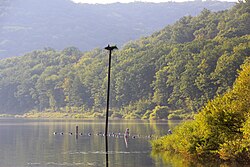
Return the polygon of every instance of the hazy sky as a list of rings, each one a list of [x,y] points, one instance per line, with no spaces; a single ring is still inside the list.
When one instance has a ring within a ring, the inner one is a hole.
[[[80,2],[83,3],[89,3],[93,4],[98,3],[102,4],[107,3],[121,2],[122,3],[134,2],[136,0],[71,0],[78,3]],[[168,2],[172,0],[138,0],[136,1],[147,2]],[[237,2],[237,0],[220,0],[223,1]],[[179,2],[184,1],[188,1],[186,0],[173,0],[171,1]]]

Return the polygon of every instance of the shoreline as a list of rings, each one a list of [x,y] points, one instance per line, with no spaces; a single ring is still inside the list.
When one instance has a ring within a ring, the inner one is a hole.
[[[105,118],[100,115],[96,116],[98,115],[91,113],[75,113],[57,112],[26,112],[28,113],[18,114],[0,114],[0,118],[34,118],[51,119],[92,119]]]
[[[75,113],[57,112],[40,112],[32,111],[34,112],[29,112],[21,114],[0,114],[0,118],[18,118],[43,119],[105,119],[105,114],[101,113],[94,113],[90,112],[86,113]],[[140,120],[159,121],[184,121],[185,119],[182,120],[178,119],[170,119],[172,120],[164,119],[149,119],[131,118],[127,118],[113,117],[109,117],[109,119],[118,120]]]

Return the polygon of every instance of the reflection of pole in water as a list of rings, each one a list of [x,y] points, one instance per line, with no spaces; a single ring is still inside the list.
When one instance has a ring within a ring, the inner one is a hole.
[[[105,135],[105,140],[106,146],[105,144],[106,150],[106,167],[108,167],[109,162],[108,159],[108,135]]]
[[[106,143],[106,167],[110,166],[107,164],[109,164],[108,157],[108,145]],[[107,135],[106,138],[105,140],[107,140]]]

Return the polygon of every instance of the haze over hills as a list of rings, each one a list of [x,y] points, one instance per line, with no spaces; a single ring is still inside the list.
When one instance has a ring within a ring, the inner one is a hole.
[[[250,24],[249,3],[240,2],[229,10],[221,12],[212,12],[205,9],[196,17],[187,16],[180,19],[174,24],[167,26],[151,35],[128,43],[123,47],[113,53],[112,58],[111,89],[110,107],[111,105],[111,117],[127,118],[150,119],[183,119],[200,110],[208,101],[230,89],[234,82],[241,65],[250,57]],[[59,111],[63,113],[78,113],[90,115],[94,117],[103,117],[106,105],[108,52],[102,48],[83,53],[74,47],[68,47],[59,52],[50,48],[34,51],[22,56],[4,59],[0,60],[0,113],[22,113],[32,111]]]
[[[171,2],[167,3],[143,3],[139,2],[126,4],[118,3],[104,5],[76,4],[68,0],[2,0],[0,3],[0,58],[22,55],[27,52],[48,47],[61,50],[66,47],[74,46],[83,51],[90,50],[97,47],[104,47],[108,43],[115,43],[120,46],[127,42],[150,34],[157,30],[159,30],[169,24],[173,23],[180,18],[187,15],[196,15],[205,8],[214,11],[222,10],[230,8],[235,3],[213,1],[176,3]]]

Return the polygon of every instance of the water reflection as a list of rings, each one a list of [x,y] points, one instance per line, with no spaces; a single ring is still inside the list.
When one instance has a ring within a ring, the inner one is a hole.
[[[124,139],[126,147],[127,148],[128,148],[128,144],[129,136],[129,128],[126,128],[126,130],[124,134]]]
[[[129,138],[124,136],[124,139],[125,143],[127,149],[128,147],[128,142]]]
[[[114,132],[108,135],[105,135],[105,144],[106,148],[105,146],[106,150],[106,167],[110,166],[109,165],[109,153],[108,149],[109,151],[108,146],[108,136],[116,137],[120,137],[122,135],[118,134],[120,133],[116,134]],[[126,130],[123,136],[126,148],[128,148],[129,133],[129,128],[126,128]]]
[[[151,157],[156,161],[158,162],[161,161],[163,162],[164,166],[179,167],[240,167],[248,167],[250,166],[245,166],[241,164],[235,163],[237,162],[232,163],[224,162],[217,160],[219,161],[208,161],[210,160],[204,161],[200,161],[188,158],[189,157],[184,157],[180,155],[176,154],[172,154],[168,152],[161,153],[152,151],[151,153]]]
[[[20,167],[34,166],[39,167],[53,167],[62,166],[66,167],[71,166],[98,166],[133,167],[137,166],[152,167],[159,167],[163,166],[162,161],[156,161],[149,157],[151,150],[149,140],[146,136],[153,134],[155,136],[167,134],[167,130],[169,129],[168,122],[131,121],[111,120],[109,126],[109,131],[119,135],[120,137],[107,136],[107,140],[105,141],[105,136],[96,134],[103,131],[104,123],[106,121],[100,120],[6,120],[0,119],[0,166],[9,167],[17,166]],[[129,128],[130,133],[129,142],[127,139],[127,146],[123,135],[126,128]],[[75,136],[75,129],[77,124],[79,128],[79,133]],[[54,132],[59,132],[55,136]],[[73,131],[72,135],[68,134]],[[59,134],[62,132],[64,133],[63,135]],[[88,135],[88,133],[92,133],[92,135]],[[136,136],[136,138],[132,138],[132,136]],[[106,141],[108,144],[106,148]]]
[[[106,167],[110,166],[109,165],[109,161],[108,154],[106,151]]]
[[[108,136],[109,135],[105,134],[105,141],[106,155],[106,167],[110,166],[109,165],[109,161],[107,160],[109,160],[108,155],[108,149],[109,151],[108,146]]]

